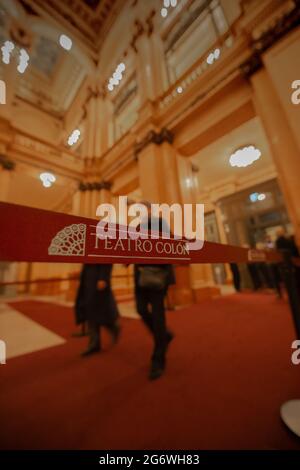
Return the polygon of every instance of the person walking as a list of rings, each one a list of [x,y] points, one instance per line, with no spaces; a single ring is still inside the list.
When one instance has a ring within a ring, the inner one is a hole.
[[[235,263],[230,263],[230,267],[233,278],[233,283],[236,291],[239,292],[241,291],[241,278],[239,268],[237,264]]]
[[[80,283],[77,295],[75,306],[76,317],[83,318],[87,321],[89,341],[87,349],[82,354],[83,357],[88,356],[94,353],[101,351],[101,327],[107,328],[111,335],[114,343],[118,340],[120,332],[119,320],[119,314],[117,306],[111,287],[112,264],[86,264],[83,267],[80,277]]]
[[[149,376],[150,380],[158,379],[164,372],[166,365],[166,355],[168,347],[175,335],[167,329],[165,310],[165,299],[170,285],[175,283],[175,275],[172,265],[166,264],[136,264],[134,268],[135,292],[136,305],[137,311],[146,326],[151,333],[153,338],[154,346],[151,358],[151,362]],[[147,230],[150,235],[151,225],[151,204],[143,202],[146,206],[148,210],[148,217],[142,221],[140,226],[143,231]],[[156,219],[153,224],[157,223],[160,235],[168,229],[168,226],[162,218]]]

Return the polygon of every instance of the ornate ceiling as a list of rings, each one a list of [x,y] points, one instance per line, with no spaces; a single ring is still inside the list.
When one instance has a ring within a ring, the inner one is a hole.
[[[34,65],[40,72],[49,77],[52,75],[59,58],[62,52],[58,44],[42,36],[38,38],[37,43],[34,49],[31,59],[32,65]]]
[[[102,42],[124,4],[124,0],[0,0],[0,48],[6,40],[11,40],[16,46],[14,54],[18,54],[19,48],[23,47],[28,51],[30,58],[28,68],[24,74],[18,75],[15,85],[15,92],[16,96],[38,107],[59,117],[63,116],[74,98],[87,73],[87,62],[96,64],[99,59],[99,53]],[[59,46],[57,37],[49,32],[51,28],[55,31],[69,35],[77,44],[81,43],[81,50],[84,57],[79,59],[75,53],[68,53]],[[3,70],[5,66],[0,59],[0,78],[3,77]]]
[[[98,49],[105,35],[115,18],[117,13],[124,3],[124,0],[33,0],[19,0],[25,7],[39,14],[48,14],[75,34],[79,35],[82,41],[94,50]]]
[[[11,15],[6,2],[0,0],[0,47],[3,46],[6,40],[11,40],[15,43],[16,57],[19,49],[24,43],[28,44],[28,48],[25,46],[29,53],[29,65],[24,74],[16,74],[14,86],[15,88],[15,95],[19,98],[34,105],[40,109],[49,112],[58,117],[62,117],[70,104],[86,75],[86,71],[75,56],[64,51],[59,45],[57,41],[43,35],[43,31],[37,34],[33,34],[28,26],[26,19],[16,22]],[[4,70],[7,66],[0,59],[0,78],[3,78]],[[32,17],[33,13],[26,8],[27,17]],[[20,4],[24,6],[20,0]]]

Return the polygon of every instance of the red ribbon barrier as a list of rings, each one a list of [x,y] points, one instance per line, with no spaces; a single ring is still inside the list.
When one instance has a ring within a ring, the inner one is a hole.
[[[121,239],[120,234],[126,227],[116,226],[120,238],[101,240],[96,235],[96,227],[99,220],[48,211],[7,203],[0,203],[0,261],[50,262],[69,263],[117,263],[166,264],[217,263],[280,262],[282,258],[281,254],[273,250],[255,250],[205,241],[202,250],[187,250],[187,239],[180,240],[160,238],[156,239],[148,238],[144,240]]]
[[[80,279],[80,275],[78,274],[77,276],[63,277],[58,277],[40,278],[31,280],[17,281],[6,281],[0,282],[0,287],[3,287],[15,285],[25,285],[49,283],[61,282],[70,281],[79,281]],[[129,278],[133,278],[133,274],[132,276],[128,276],[127,274],[113,274],[112,276],[112,280],[114,280],[118,278],[123,278],[127,279]]]
[[[37,279],[26,281],[8,281],[0,282],[0,287],[5,287],[15,285],[25,285],[23,286],[34,284],[41,284],[48,283],[61,282],[73,280],[79,281],[79,276],[75,277],[57,278],[47,278]]]

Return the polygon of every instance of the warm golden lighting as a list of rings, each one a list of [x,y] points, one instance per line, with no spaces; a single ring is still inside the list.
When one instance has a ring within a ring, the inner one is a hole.
[[[109,91],[113,91],[114,87],[119,85],[119,84],[123,77],[123,72],[125,71],[126,67],[124,63],[122,61],[116,68],[112,76],[109,80],[107,87]]]
[[[68,139],[68,145],[71,146],[75,144],[78,140],[80,136],[81,133],[79,129],[75,129],[71,134]]]
[[[62,34],[59,39],[59,44],[60,42],[61,47],[68,51],[71,50],[72,46],[72,40],[66,35]]]
[[[252,145],[250,146],[244,147],[239,149],[232,154],[229,159],[230,165],[233,167],[237,166],[238,167],[245,167],[250,165],[260,158],[261,154],[260,150],[255,147]]]
[[[28,67],[29,59],[29,55],[25,49],[21,49],[20,51],[19,62],[17,69],[19,73],[24,73],[27,67]]]
[[[5,41],[3,46],[1,47],[2,57],[2,62],[6,64],[9,64],[12,51],[14,50],[15,46],[13,42],[8,40],[6,41]]]
[[[44,187],[48,188],[52,186],[52,185],[56,180],[55,176],[51,173],[47,172],[44,172],[40,174],[40,180],[41,180]]]

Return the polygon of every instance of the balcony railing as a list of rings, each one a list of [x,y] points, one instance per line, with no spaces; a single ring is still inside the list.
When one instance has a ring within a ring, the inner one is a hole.
[[[231,47],[234,43],[234,36],[231,28],[212,45],[209,51],[205,52],[173,85],[161,96],[159,103],[159,108],[163,109],[167,107],[196,81],[199,76],[203,75],[207,70],[212,68],[216,62],[220,60],[225,50]],[[217,55],[219,55],[210,62],[210,55],[215,53],[213,52],[218,50]]]

